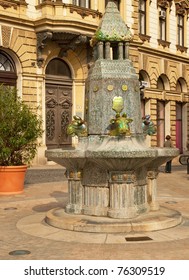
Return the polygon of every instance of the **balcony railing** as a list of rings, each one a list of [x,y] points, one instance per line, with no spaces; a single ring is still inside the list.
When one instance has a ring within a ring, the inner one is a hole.
[[[75,12],[81,15],[82,18],[86,18],[85,17],[90,15],[94,18],[99,16],[100,18],[102,15],[102,13],[101,13],[97,10],[92,9],[90,3],[90,1],[80,0],[82,1],[77,0],[73,0],[71,4],[64,3],[64,0],[39,0],[39,3],[37,7],[35,8],[39,9],[43,9],[46,5],[54,7],[61,5],[64,7],[69,9],[71,14],[72,13]]]
[[[90,4],[91,0],[73,0],[69,2],[71,3],[70,4],[78,6],[85,8],[89,8],[90,10],[91,6]],[[47,3],[52,3],[50,2],[57,3],[65,3],[67,1],[61,0],[38,0],[38,4]]]

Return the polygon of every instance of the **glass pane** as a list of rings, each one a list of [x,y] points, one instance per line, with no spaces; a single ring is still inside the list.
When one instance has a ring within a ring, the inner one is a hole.
[[[71,78],[71,72],[67,64],[63,61],[59,59],[54,59],[50,61],[46,69],[46,74],[60,76],[65,76]]]
[[[3,71],[14,72],[14,68],[13,64],[11,60],[9,60],[9,58],[2,53],[0,53],[0,70]]]

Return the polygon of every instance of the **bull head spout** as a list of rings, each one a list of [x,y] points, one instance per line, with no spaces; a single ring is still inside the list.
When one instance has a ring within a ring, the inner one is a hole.
[[[113,104],[112,108],[116,113],[116,117],[110,120],[110,124],[108,127],[110,137],[111,136],[130,136],[131,134],[130,129],[130,125],[129,125],[133,120],[127,117],[127,114],[125,113],[120,114],[124,107],[124,105],[123,98],[120,96],[115,96],[113,100]]]

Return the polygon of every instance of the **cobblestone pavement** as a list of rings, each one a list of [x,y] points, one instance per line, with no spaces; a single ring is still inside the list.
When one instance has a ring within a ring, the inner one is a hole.
[[[121,236],[117,234],[113,234],[104,240],[100,234],[90,233],[73,233],[68,231],[63,233],[59,230],[44,223],[44,218],[47,211],[57,207],[65,207],[67,200],[67,181],[64,175],[65,169],[58,166],[49,166],[44,169],[39,167],[29,169],[26,177],[25,185],[25,189],[23,194],[8,196],[0,196],[0,260],[97,260],[101,259],[106,260],[164,260],[175,260],[173,259],[185,260],[189,260],[189,175],[186,171],[186,167],[178,166],[173,166],[173,172],[169,174],[164,173],[162,167],[158,177],[158,199],[161,206],[173,209],[182,213],[183,219],[182,224],[167,230],[148,232],[143,232],[135,234],[135,241],[130,241],[126,240],[127,234]],[[22,250],[26,250],[27,254],[19,254]],[[10,253],[16,251],[16,255]]]

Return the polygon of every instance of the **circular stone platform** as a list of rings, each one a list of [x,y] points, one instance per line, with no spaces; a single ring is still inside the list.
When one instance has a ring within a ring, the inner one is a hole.
[[[65,230],[69,230],[78,232],[99,233],[121,233],[142,232],[154,231],[166,229],[179,225],[182,221],[182,216],[180,212],[162,207],[157,211],[152,211],[146,214],[141,215],[134,219],[114,219],[106,217],[100,217],[83,215],[67,214],[63,208],[55,208],[46,213],[45,222],[54,227]]]

